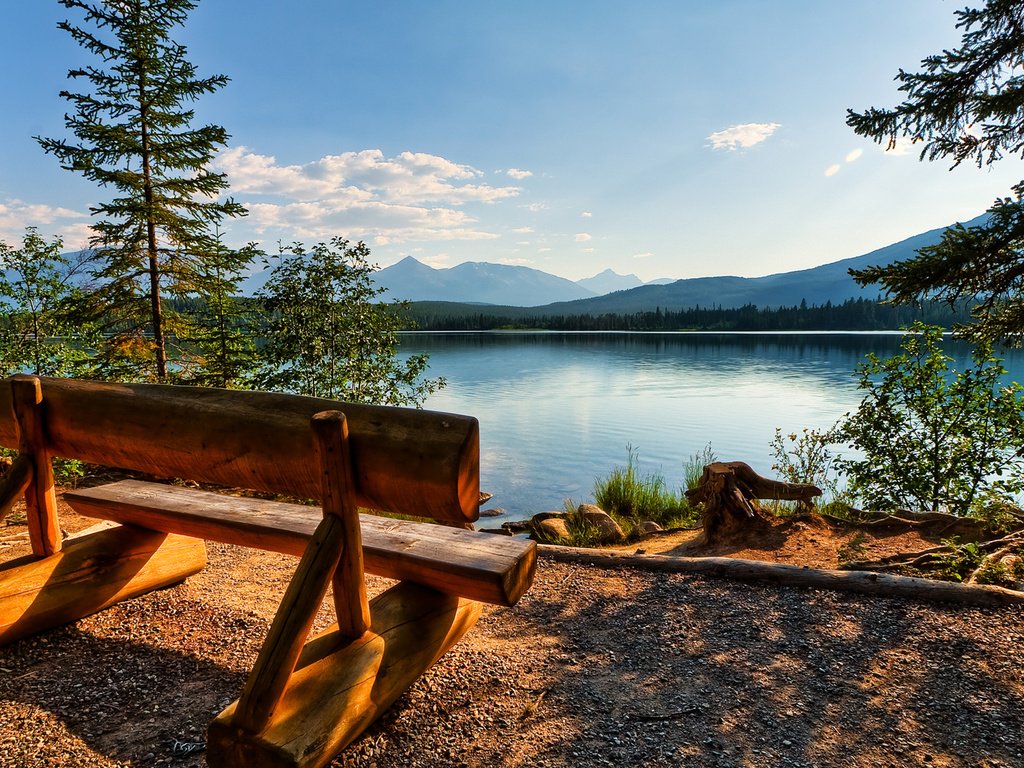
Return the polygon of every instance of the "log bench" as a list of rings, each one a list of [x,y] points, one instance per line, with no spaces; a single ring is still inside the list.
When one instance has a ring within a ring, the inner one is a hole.
[[[19,455],[0,483],[0,514],[24,493],[33,556],[0,565],[0,644],[88,615],[118,602],[183,580],[205,567],[205,539],[299,556],[299,562],[243,691],[209,726],[207,757],[210,766],[324,766],[477,622],[483,602],[512,606],[531,585],[536,561],[534,543],[465,530],[479,514],[478,424],[472,417],[275,394],[150,385],[130,385],[17,376],[0,388],[0,445],[17,446]],[[320,508],[132,480],[64,493],[66,501],[82,515],[113,521],[62,541],[50,458],[59,456],[156,475],[320,500]],[[337,624],[308,640],[313,619],[332,584]],[[363,570],[400,581],[368,602]],[[435,519],[452,527],[359,514],[360,507]]]

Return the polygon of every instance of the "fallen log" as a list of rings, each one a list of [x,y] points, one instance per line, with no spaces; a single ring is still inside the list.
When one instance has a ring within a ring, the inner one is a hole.
[[[538,544],[538,555],[559,562],[588,565],[605,568],[635,568],[660,572],[689,573],[747,581],[933,601],[992,607],[1024,604],[1024,592],[988,585],[965,585],[928,579],[863,571],[845,571],[722,557],[673,557],[657,555],[628,555],[578,548]]]

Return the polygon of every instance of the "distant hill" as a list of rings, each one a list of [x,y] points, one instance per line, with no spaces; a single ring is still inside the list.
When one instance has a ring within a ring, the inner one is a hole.
[[[422,263],[410,256],[397,263],[380,270],[374,275],[376,283],[388,291],[386,300],[442,301],[523,306],[532,306],[596,296],[594,292],[569,280],[532,268],[479,262],[467,262],[451,268],[436,269]]]
[[[634,274],[620,275],[609,268],[592,277],[579,280],[575,283],[597,295],[603,295],[616,291],[629,289],[643,285],[643,281]]]
[[[594,298],[552,304],[544,307],[545,312],[553,314],[572,314],[629,313],[658,308],[676,310],[698,306],[732,308],[751,304],[760,307],[795,306],[805,299],[808,304],[841,303],[848,299],[878,297],[879,289],[875,286],[859,287],[848,274],[848,269],[888,263],[913,257],[916,250],[939,241],[945,227],[923,233],[863,255],[808,269],[751,278],[728,276],[691,278],[660,285],[647,285]],[[985,222],[987,213],[967,222],[964,226],[975,226]]]

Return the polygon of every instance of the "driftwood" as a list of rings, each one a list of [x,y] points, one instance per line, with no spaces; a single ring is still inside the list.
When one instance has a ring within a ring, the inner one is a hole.
[[[747,581],[933,601],[995,607],[1024,604],[1024,592],[994,586],[964,585],[930,579],[872,572],[818,569],[801,566],[723,557],[673,557],[657,555],[627,555],[600,552],[589,549],[546,545],[540,545],[539,555],[556,561],[608,568],[628,567],[661,572],[698,574]]]
[[[821,495],[821,489],[809,484],[796,484],[772,480],[758,474],[744,462],[714,462],[705,466],[698,486],[686,492],[688,500],[704,505],[701,520],[705,543],[714,544],[754,530],[768,530],[772,525],[760,510],[757,499],[795,501],[808,505],[814,497]]]

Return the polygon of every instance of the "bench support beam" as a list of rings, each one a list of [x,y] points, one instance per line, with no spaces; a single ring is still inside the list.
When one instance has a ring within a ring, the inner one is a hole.
[[[40,380],[33,376],[19,375],[11,379],[13,409],[19,429],[19,450],[21,455],[29,458],[33,471],[25,492],[27,521],[33,553],[39,556],[51,555],[61,549],[61,535],[57,514],[55,483],[49,454],[46,448],[44,421],[44,406]]]
[[[314,637],[304,648],[284,695],[266,726],[256,734],[241,729],[234,723],[238,700],[225,709],[209,726],[206,758],[211,768],[242,766],[249,768],[321,768],[357,737],[477,622],[482,604],[413,584],[401,583],[370,601],[371,629],[356,640],[346,639],[335,626]]]
[[[206,559],[204,542],[190,537],[161,533],[135,527],[104,523],[68,539],[61,551],[43,558],[25,557],[0,565],[0,646],[49,628],[71,622],[111,606],[118,602],[178,583],[203,569]]]

